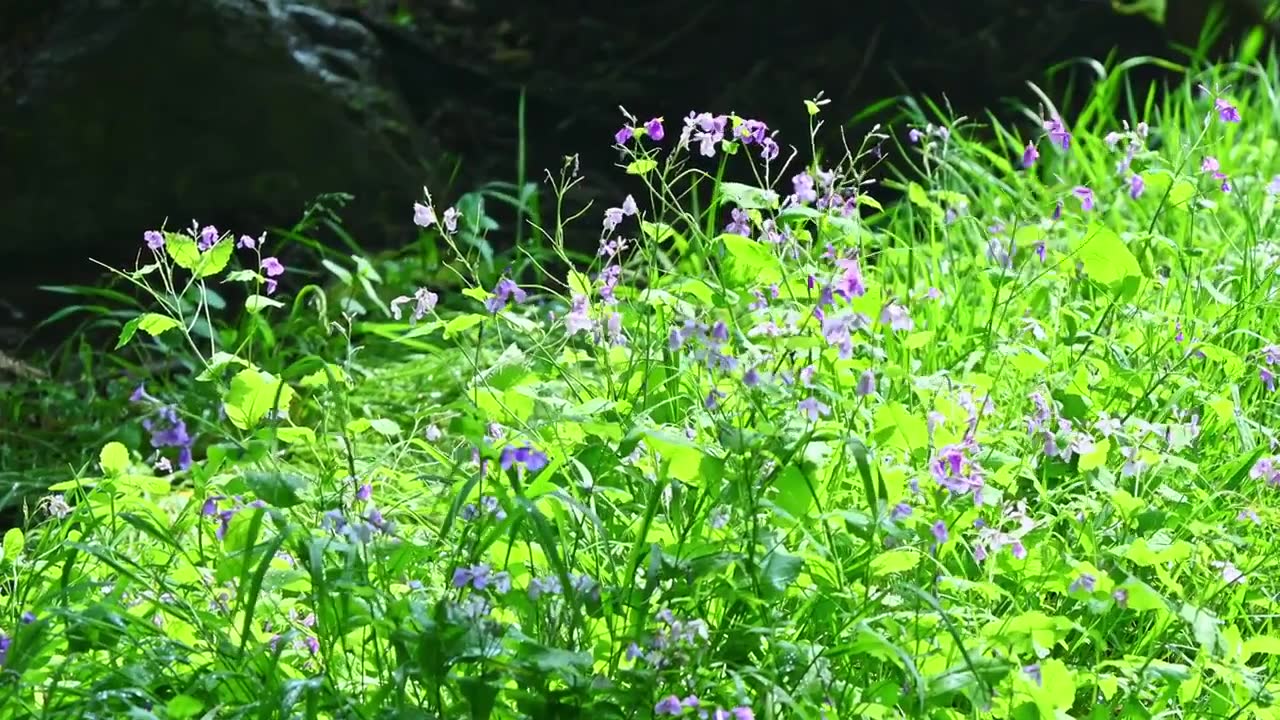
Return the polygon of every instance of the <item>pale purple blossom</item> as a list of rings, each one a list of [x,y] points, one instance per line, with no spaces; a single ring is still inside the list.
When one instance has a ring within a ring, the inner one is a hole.
[[[1030,168],[1036,161],[1039,157],[1039,151],[1033,143],[1028,142],[1022,154],[1022,166],[1025,168]]]
[[[434,209],[429,205],[421,203],[414,203],[414,216],[413,220],[415,224],[423,228],[427,228],[437,223],[437,218]]]
[[[149,230],[144,233],[144,240],[148,248],[152,250],[159,250],[163,248],[165,244],[165,238],[161,232],[153,230]]]

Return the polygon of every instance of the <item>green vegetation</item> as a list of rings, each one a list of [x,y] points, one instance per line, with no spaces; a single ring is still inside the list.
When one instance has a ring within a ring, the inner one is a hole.
[[[4,396],[0,459],[24,482],[58,480],[26,501],[25,525],[2,536],[0,718],[895,718],[1278,717],[1280,654],[1274,532],[1280,513],[1275,377],[1280,368],[1277,100],[1275,62],[1213,70],[1165,96],[1134,93],[1120,68],[1103,75],[1076,118],[1060,118],[1047,97],[1027,130],[919,112],[909,136],[871,136],[853,150],[795,153],[760,121],[707,114],[630,123],[618,134],[622,170],[648,189],[606,210],[598,255],[573,257],[563,238],[601,222],[601,208],[569,208],[534,220],[515,252],[496,256],[483,200],[528,194],[491,190],[438,210],[429,197],[405,215],[423,229],[421,243],[386,257],[327,255],[323,279],[281,265],[273,250],[281,242],[308,243],[306,224],[273,238],[236,238],[205,228],[147,233],[143,267],[118,275],[148,298],[139,305],[119,291],[82,289],[77,312],[119,336],[111,355],[82,351],[84,380],[27,384]],[[866,190],[883,151],[905,200],[883,208]],[[578,179],[570,162],[549,183],[557,198]],[[815,126],[827,116],[820,100],[805,105]],[[29,421],[55,414],[77,431]]]

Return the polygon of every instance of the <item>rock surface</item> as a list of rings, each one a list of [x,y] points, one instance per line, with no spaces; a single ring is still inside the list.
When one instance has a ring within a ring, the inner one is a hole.
[[[425,149],[395,88],[382,74],[377,40],[361,24],[307,5],[270,0],[14,0],[0,15],[0,168],[0,256],[7,261],[0,275],[53,257],[65,265],[86,263],[89,256],[112,262],[132,261],[144,230],[162,223],[186,228],[194,218],[232,232],[259,234],[266,225],[288,225],[320,193],[349,192],[356,198],[342,214],[353,230],[374,233],[393,226],[405,233],[404,215],[428,178],[418,161]]]

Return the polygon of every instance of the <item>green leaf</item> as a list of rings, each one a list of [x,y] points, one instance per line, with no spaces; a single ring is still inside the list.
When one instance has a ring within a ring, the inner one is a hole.
[[[307,485],[302,477],[290,473],[276,472],[254,472],[246,473],[244,480],[248,487],[256,497],[275,507],[284,508],[295,506],[302,502],[300,495]]]
[[[783,594],[799,575],[804,565],[804,558],[779,551],[774,551],[767,556],[760,570],[760,577],[765,595],[777,596]]]
[[[925,330],[910,334],[903,342],[903,347],[909,350],[916,349],[923,347],[931,343],[936,334],[934,330]]]
[[[1252,654],[1280,655],[1280,638],[1264,635],[1250,638],[1244,642],[1244,654],[1246,658]],[[9,557],[10,553],[7,546],[7,535],[6,537],[5,557]]]
[[[626,169],[627,173],[633,175],[643,175],[648,173],[655,169],[658,164],[656,160],[649,158],[641,158],[629,163]]]
[[[245,305],[245,310],[251,313],[256,313],[267,307],[277,308],[284,307],[284,303],[274,299],[262,295],[254,294],[246,298]]]
[[[176,265],[187,270],[193,271],[201,264],[201,254],[194,239],[182,234],[165,232],[165,248],[168,255]]]
[[[909,451],[928,445],[928,432],[927,423],[922,419],[913,415],[903,406],[897,403],[884,403],[876,409],[873,416],[873,437],[878,444]]]
[[[370,427],[380,434],[390,437],[398,436],[401,432],[401,428],[398,423],[390,419],[384,418],[379,418],[370,420]]]
[[[916,182],[911,182],[908,186],[908,198],[911,203],[919,207],[929,209],[934,207],[934,203],[929,198],[924,188]]]
[[[232,378],[230,387],[224,399],[224,406],[228,419],[239,429],[246,430],[255,427],[276,405],[277,392],[279,392],[279,409],[287,409],[295,395],[294,390],[271,373],[246,367]]]
[[[661,456],[668,476],[691,485],[699,485],[716,482],[723,476],[723,461],[708,455],[701,449],[686,439],[658,432],[649,432],[644,435],[646,445]]]
[[[234,250],[234,244],[229,238],[219,242],[204,252],[200,262],[194,273],[196,278],[204,278],[218,273],[226,268]]]
[[[734,234],[721,234],[716,238],[722,242],[731,261],[734,275],[737,281],[742,284],[773,283],[782,280],[781,264],[770,247],[762,243]]]
[[[99,457],[99,464],[104,474],[110,477],[117,477],[121,475],[128,469],[130,462],[128,450],[121,442],[110,442],[101,449]]]
[[[874,577],[882,577],[890,574],[908,571],[916,567],[921,559],[920,553],[912,548],[902,547],[878,554],[871,562],[870,571]]]
[[[447,340],[479,324],[485,320],[486,316],[479,314],[464,314],[452,318],[446,323],[444,328],[443,337]]]
[[[816,115],[820,113],[820,107],[816,103],[811,100],[805,100],[804,104],[808,113],[811,117]]]
[[[145,313],[127,322],[122,329],[115,349],[121,348],[129,342],[139,329],[154,337],[158,336],[169,330],[180,326],[179,322],[171,317],[154,313]]]
[[[1114,231],[1093,223],[1082,236],[1073,241],[1072,249],[1077,259],[1082,263],[1085,273],[1093,280],[1112,289],[1119,294],[1131,296],[1136,293],[1142,274],[1138,261],[1121,238]]]
[[[780,201],[778,194],[774,191],[736,182],[722,182],[719,187],[720,192],[724,200],[743,210],[756,209],[772,209],[777,207]]]
[[[172,698],[166,705],[166,717],[172,720],[187,720],[196,716],[204,709],[204,703],[195,697],[184,694],[179,694]]]
[[[22,530],[18,528],[11,528],[3,535],[2,550],[3,550],[2,557],[9,559],[12,563],[22,552],[25,545],[25,538]]]

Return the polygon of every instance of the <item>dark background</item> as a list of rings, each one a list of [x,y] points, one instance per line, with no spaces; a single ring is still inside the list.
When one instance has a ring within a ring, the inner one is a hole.
[[[586,178],[578,199],[618,202],[612,134],[622,124],[621,105],[642,119],[662,115],[674,136],[688,111],[736,112],[779,128],[783,145],[807,146],[803,101],[822,91],[832,100],[824,115],[832,129],[884,99],[909,93],[945,100],[958,113],[1012,115],[1007,99],[1032,101],[1025,81],[1066,83],[1067,75],[1045,73],[1070,58],[1151,54],[1182,59],[1169,42],[1195,44],[1210,4],[1207,0],[1171,0],[1167,25],[1115,13],[1107,0],[918,0],[788,3],[748,0],[608,2],[481,0],[356,1],[178,0],[7,0],[0,4],[0,349],[18,346],[31,326],[66,299],[36,289],[42,283],[92,282],[102,270],[89,259],[131,267],[147,228],[189,226],[193,218],[240,235],[293,224],[316,195],[342,191],[355,196],[340,217],[359,243],[370,249],[396,247],[414,239],[411,205],[428,185],[443,205],[485,180],[517,181],[517,151],[527,152],[527,180],[538,180],[567,154],[579,153]],[[854,135],[895,116],[891,103],[849,125]],[[1237,29],[1256,19],[1253,1],[1227,2]],[[1147,82],[1170,79],[1147,70]]]

